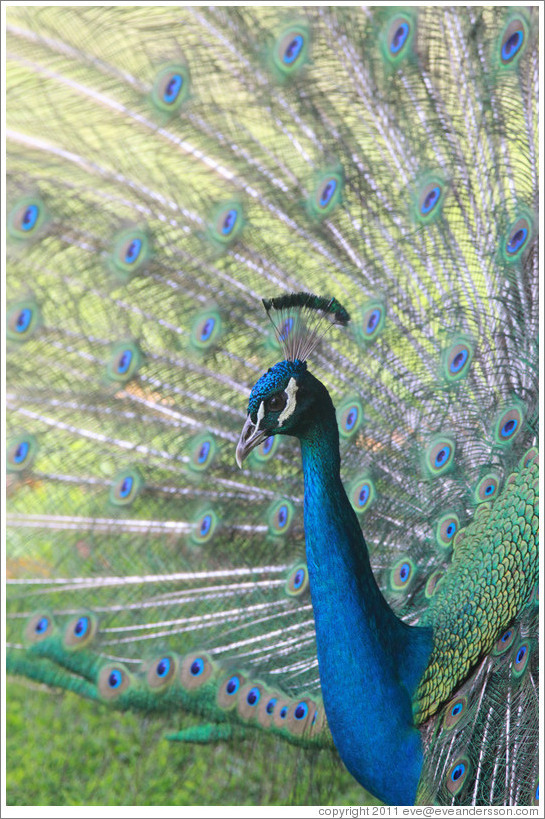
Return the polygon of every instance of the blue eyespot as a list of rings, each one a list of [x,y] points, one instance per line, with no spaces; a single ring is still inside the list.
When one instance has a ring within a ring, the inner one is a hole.
[[[303,584],[306,575],[304,569],[301,568],[296,571],[293,581],[293,586],[294,590],[298,590]]]
[[[260,689],[254,686],[248,693],[246,698],[247,702],[250,706],[255,706],[259,702],[261,695]]]
[[[390,50],[393,55],[398,54],[407,40],[410,31],[409,26],[407,22],[402,22],[398,27],[395,32],[391,40],[390,45]]]
[[[192,663],[190,667],[190,672],[192,676],[196,677],[202,674],[204,669],[204,661],[200,658],[196,658]]]
[[[513,434],[516,429],[518,422],[516,418],[511,418],[503,425],[500,431],[500,435],[504,438],[509,438]]]
[[[458,763],[451,773],[451,778],[452,782],[457,782],[464,773],[465,771],[465,765],[462,763]]]
[[[47,617],[41,617],[37,622],[34,628],[36,634],[40,635],[44,633],[48,629],[49,625],[49,621]]]
[[[436,455],[434,465],[438,468],[442,466],[447,461],[450,454],[450,447],[447,445],[442,448],[439,451]]]
[[[225,236],[229,236],[232,232],[235,226],[238,216],[238,212],[236,208],[231,208],[227,213],[223,221],[221,229],[221,233]]]
[[[168,675],[171,667],[171,662],[169,658],[162,658],[158,663],[156,667],[156,672],[158,677],[163,678]]]
[[[119,494],[120,498],[126,498],[130,493],[132,489],[133,485],[133,478],[127,475],[124,479],[119,490]]]
[[[128,350],[123,351],[118,361],[117,366],[117,372],[120,376],[126,374],[129,369],[132,359],[133,355],[131,350],[127,349]]]
[[[403,563],[401,567],[400,566],[399,577],[401,582],[404,583],[409,579],[411,567],[408,563]]]
[[[121,684],[123,680],[122,674],[119,670],[113,669],[110,673],[108,677],[108,684],[111,689],[117,689]]]
[[[437,185],[427,192],[421,207],[421,211],[422,215],[427,215],[434,209],[438,202],[440,198],[441,194],[441,188]]]
[[[22,441],[17,447],[13,455],[13,460],[15,464],[19,464],[25,461],[27,457],[30,447],[28,441]]]
[[[126,250],[124,260],[125,263],[131,265],[135,263],[138,259],[140,255],[142,248],[142,240],[139,238],[133,238],[129,243]]]
[[[225,687],[225,691],[229,696],[233,696],[238,690],[240,686],[240,679],[236,676],[232,676],[228,681]]]
[[[464,365],[467,360],[469,354],[467,349],[463,349],[456,354],[452,361],[449,369],[452,374],[456,374],[462,369]]]
[[[271,450],[274,443],[274,436],[269,436],[264,442],[262,446],[262,454],[265,455],[269,454]]]
[[[205,441],[202,445],[199,451],[198,456],[198,463],[204,463],[209,455],[210,449],[210,442]]]
[[[331,177],[327,182],[323,188],[319,201],[320,207],[324,208],[328,205],[332,198],[337,188],[337,180]]]
[[[527,651],[526,646],[522,646],[519,650],[516,657],[516,663],[519,664],[522,662]]]
[[[37,205],[33,204],[28,205],[23,214],[21,220],[21,229],[24,231],[30,231],[35,226],[39,216],[40,211]]]
[[[365,333],[371,336],[376,329],[380,321],[381,317],[381,313],[380,309],[376,308],[371,311],[371,313],[368,318],[366,327],[365,328]]]
[[[265,709],[267,714],[271,715],[274,711],[274,710],[277,700],[276,698],[271,698],[268,702]]]
[[[308,712],[308,706],[305,702],[301,702],[296,705],[294,711],[294,715],[295,719],[300,721],[306,717]]]
[[[289,708],[289,706],[283,706],[279,713],[279,717],[284,720],[287,716]]]
[[[203,516],[200,527],[200,535],[203,536],[207,535],[210,530],[212,519],[210,514]]]
[[[517,252],[524,244],[528,236],[528,230],[525,228],[519,228],[509,240],[506,247],[508,253],[513,254]]]
[[[456,716],[462,712],[463,708],[463,703],[461,702],[457,702],[451,710],[451,714],[452,716]]]
[[[448,539],[451,539],[454,535],[456,531],[456,524],[452,521],[446,528],[446,534]]]
[[[83,637],[87,633],[89,626],[89,621],[88,617],[84,616],[84,617],[79,618],[74,627],[74,635],[78,637]]]
[[[179,94],[183,84],[183,77],[177,73],[173,73],[168,80],[163,95],[163,101],[167,104],[171,104],[175,102]]]
[[[216,323],[214,318],[210,317],[205,321],[201,330],[200,337],[200,341],[204,342],[209,340],[213,332]]]
[[[505,643],[510,637],[512,632],[509,630],[504,633],[505,634],[501,637],[501,641]]]
[[[277,520],[279,528],[283,528],[286,524],[288,517],[288,511],[286,506],[282,505],[278,511],[278,515]]]
[[[358,504],[361,506],[365,506],[368,500],[370,493],[370,488],[368,484],[364,484],[358,496]]]
[[[501,51],[501,58],[504,63],[510,62],[520,49],[524,40],[524,33],[522,30],[518,30],[513,32],[502,46]]]
[[[296,34],[286,48],[282,58],[283,62],[287,65],[292,65],[297,59],[301,53],[304,43],[304,37],[300,34]]]
[[[19,313],[16,319],[15,326],[15,331],[18,333],[23,333],[27,330],[30,325],[32,318],[33,314],[31,308],[23,308]]]

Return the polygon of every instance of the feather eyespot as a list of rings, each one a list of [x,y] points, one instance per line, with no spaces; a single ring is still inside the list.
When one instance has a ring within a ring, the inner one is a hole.
[[[479,503],[492,500],[498,494],[500,483],[499,476],[494,473],[487,474],[479,482],[475,490],[474,497],[476,502]]]
[[[140,474],[136,468],[131,468],[121,471],[113,480],[110,490],[110,502],[117,506],[126,506],[132,504],[144,487],[144,483]]]
[[[530,654],[529,646],[526,643],[517,648],[514,655],[513,668],[513,672],[514,676],[521,676],[524,672],[527,666]]]
[[[178,667],[178,663],[174,655],[164,655],[156,659],[152,660],[149,665],[146,676],[146,681],[149,686],[155,690],[163,690],[173,683],[177,675]]]
[[[348,438],[354,435],[360,427],[363,421],[363,410],[359,401],[355,400],[348,400],[338,409],[339,429],[342,437]]]
[[[375,498],[375,488],[373,480],[369,477],[365,477],[352,485],[349,496],[353,507],[358,514],[362,514],[369,510]]]
[[[436,525],[435,533],[438,544],[444,548],[450,547],[454,538],[460,527],[460,522],[458,516],[451,513],[452,514],[447,514],[440,518]]]
[[[527,36],[526,26],[524,22],[521,18],[513,18],[507,26],[501,39],[500,48],[500,60],[503,65],[509,65],[518,59],[523,52]]]
[[[467,376],[473,357],[473,349],[472,345],[465,341],[458,341],[443,351],[443,370],[446,381],[452,383],[456,382]]]
[[[120,342],[113,347],[109,361],[106,368],[107,375],[110,380],[121,383],[126,383],[133,378],[141,365],[143,359],[140,351],[136,344],[132,342]]]
[[[41,325],[41,314],[37,304],[32,301],[23,301],[12,305],[8,310],[6,325],[6,333],[9,340],[20,342],[25,342],[34,335]]]
[[[99,692],[104,699],[108,700],[112,700],[116,699],[128,689],[132,683],[132,679],[128,671],[121,664],[106,664],[100,671],[98,676],[97,685]]]
[[[451,468],[454,462],[455,450],[456,449],[454,440],[446,437],[437,439],[428,446],[425,455],[425,465],[428,472],[433,478],[443,474]]]
[[[503,411],[499,416],[496,422],[495,429],[495,441],[500,445],[509,445],[520,432],[522,428],[523,417],[521,409],[517,406],[513,406]]]
[[[113,274],[124,282],[128,282],[135,274],[143,269],[150,256],[150,242],[148,236],[144,231],[135,229],[130,229],[119,234],[114,241],[114,246],[109,260],[110,268]]]
[[[233,709],[237,706],[239,699],[239,694],[246,681],[244,675],[236,673],[223,678],[218,688],[217,695],[217,703],[222,709],[227,710]]]
[[[425,589],[425,596],[428,600],[434,595],[438,587],[440,581],[443,576],[443,572],[441,570],[437,570],[430,576],[426,584]]]
[[[96,634],[98,626],[98,620],[94,615],[88,614],[83,614],[76,617],[69,622],[65,629],[63,641],[65,647],[71,650],[77,650],[88,646],[93,640]]]
[[[28,434],[24,434],[8,441],[6,453],[6,467],[8,473],[22,472],[30,467],[34,461],[38,448],[34,436]]]
[[[188,446],[189,452],[189,465],[192,471],[198,472],[202,472],[208,469],[212,464],[215,458],[216,452],[216,442],[212,435],[208,434],[204,434],[199,436],[191,441]]]
[[[384,32],[381,39],[382,41],[381,47],[387,59],[394,65],[401,61],[408,54],[414,36],[415,20],[407,14],[397,14],[387,22]]]
[[[40,642],[51,636],[54,632],[55,628],[55,624],[52,617],[47,613],[41,612],[32,616],[25,626],[24,635],[27,642],[35,643]]]
[[[244,227],[245,222],[243,210],[241,204],[235,201],[230,201],[219,204],[213,212],[208,227],[208,235],[219,249],[226,248],[238,239]]]
[[[186,690],[196,690],[209,680],[215,671],[215,667],[210,658],[204,653],[193,653],[181,659],[179,677],[181,683]]]
[[[336,170],[332,171],[328,171],[319,176],[316,183],[313,191],[307,201],[307,210],[314,216],[318,218],[323,218],[331,213],[337,206],[341,200],[343,188],[343,175],[341,170]]]
[[[498,639],[496,642],[493,652],[496,655],[500,655],[505,653],[509,649],[513,642],[515,638],[517,633],[515,628],[511,627],[506,630]]]
[[[416,572],[416,567],[413,561],[408,558],[403,558],[394,565],[390,572],[390,586],[393,591],[405,591],[409,589],[414,579]]]
[[[527,247],[533,235],[532,224],[531,219],[521,215],[510,227],[503,241],[502,247],[504,252],[503,255],[505,261],[509,264],[517,261],[521,256]]]
[[[210,541],[214,535],[219,525],[219,519],[213,510],[208,510],[198,515],[193,523],[190,538],[194,543],[201,545]]]
[[[451,794],[455,795],[459,793],[467,779],[469,773],[470,767],[468,760],[464,758],[456,761],[449,770],[446,777],[446,785]]]
[[[7,221],[8,233],[12,238],[22,240],[30,240],[37,236],[46,219],[46,213],[44,205],[38,198],[28,197],[18,201],[9,213]]]
[[[274,712],[275,706],[277,702],[277,698],[271,698],[267,703],[265,709],[267,714],[272,715]]]
[[[278,37],[273,53],[274,62],[276,67],[284,77],[297,72],[305,63],[309,46],[309,38],[307,30],[302,26],[294,26],[287,29]]]
[[[467,714],[468,702],[466,697],[459,697],[449,703],[446,707],[444,714],[443,725],[445,729],[450,729],[456,726],[462,719]]]
[[[386,314],[386,310],[384,305],[378,302],[370,302],[363,306],[361,313],[361,319],[359,333],[364,343],[370,343],[374,341],[384,328]]]
[[[172,114],[178,112],[187,98],[188,98],[190,89],[190,76],[188,66],[181,65],[170,65],[163,68],[157,74],[152,91],[151,98],[153,103],[158,110],[167,114]]]
[[[270,508],[267,514],[268,525],[270,534],[275,535],[285,535],[289,530],[291,526],[295,512],[293,504],[287,500],[282,500],[273,504]]]
[[[222,331],[222,322],[220,314],[217,310],[208,310],[203,313],[199,313],[193,321],[190,338],[192,346],[199,350],[206,350],[216,345],[220,338]]]
[[[297,597],[302,595],[307,592],[309,583],[307,566],[303,564],[297,564],[290,572],[286,581],[285,590],[288,595]]]

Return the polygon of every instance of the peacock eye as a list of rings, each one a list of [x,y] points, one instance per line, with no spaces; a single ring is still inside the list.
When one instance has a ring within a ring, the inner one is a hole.
[[[287,400],[287,396],[285,392],[273,395],[267,402],[267,410],[276,412],[284,409],[286,405]]]

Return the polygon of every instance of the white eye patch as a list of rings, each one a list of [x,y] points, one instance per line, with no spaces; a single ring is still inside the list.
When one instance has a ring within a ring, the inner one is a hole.
[[[260,424],[265,414],[265,408],[264,403],[265,402],[261,401],[257,414],[256,429],[260,429]]]
[[[297,384],[294,378],[292,376],[286,388],[286,392],[288,396],[288,401],[278,418],[278,424],[282,424],[286,420],[293,414],[296,406],[296,395],[298,388]]]

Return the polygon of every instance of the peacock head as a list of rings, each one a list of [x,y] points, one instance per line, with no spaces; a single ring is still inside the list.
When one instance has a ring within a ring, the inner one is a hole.
[[[285,360],[278,362],[257,381],[250,394],[247,417],[236,450],[236,460],[239,467],[250,452],[272,435],[281,434],[301,437],[320,413],[323,404],[333,407],[327,389],[307,370],[306,357],[313,351],[324,334],[332,324],[346,324],[349,320],[349,315],[335,299],[327,299],[304,293],[299,293],[263,301],[285,355]],[[275,312],[278,322],[271,317],[271,312]]]

